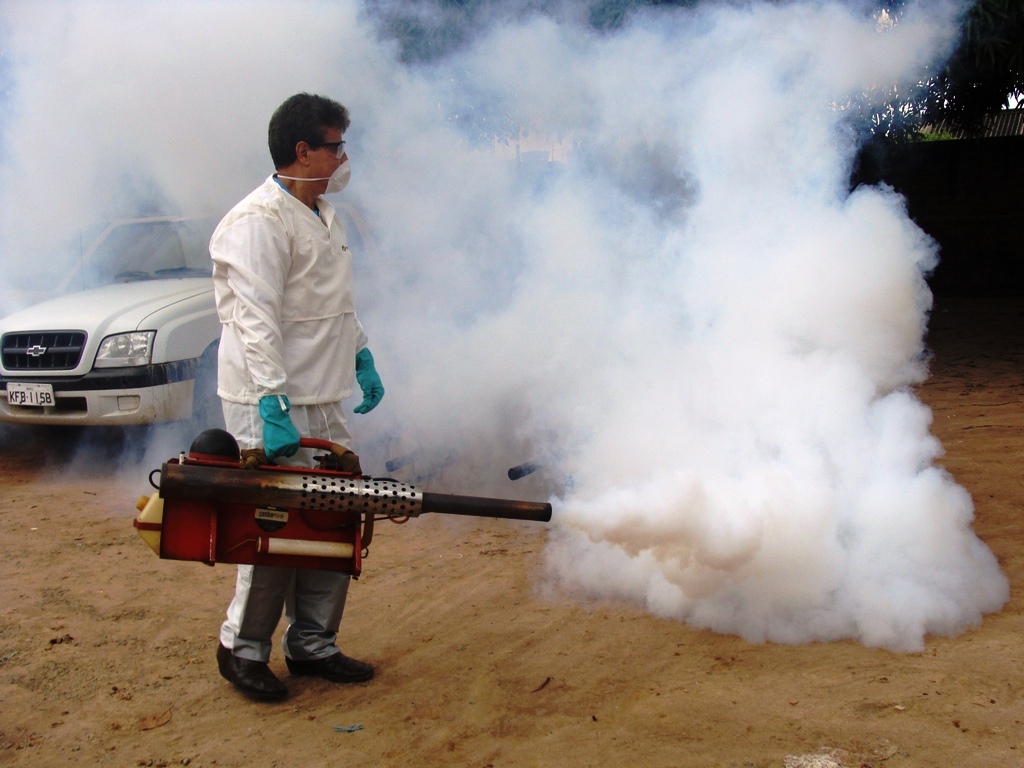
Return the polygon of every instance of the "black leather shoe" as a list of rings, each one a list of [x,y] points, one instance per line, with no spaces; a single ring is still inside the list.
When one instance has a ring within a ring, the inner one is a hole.
[[[284,699],[288,694],[287,688],[270,670],[266,662],[254,661],[236,656],[223,645],[218,645],[217,658],[220,674],[242,693],[250,698],[261,701],[274,701]]]
[[[322,677],[330,681],[338,683],[353,683],[369,681],[375,675],[372,665],[350,658],[340,652],[321,659],[301,660],[286,658],[287,667],[292,675],[309,675]]]

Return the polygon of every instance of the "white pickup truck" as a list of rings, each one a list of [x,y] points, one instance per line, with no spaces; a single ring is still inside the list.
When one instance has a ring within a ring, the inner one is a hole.
[[[0,421],[27,424],[76,425],[133,425],[189,419],[204,427],[221,424],[220,404],[216,394],[216,361],[220,327],[215,309],[208,244],[216,219],[153,217],[111,223],[85,251],[78,266],[57,290],[60,295],[0,319]]]

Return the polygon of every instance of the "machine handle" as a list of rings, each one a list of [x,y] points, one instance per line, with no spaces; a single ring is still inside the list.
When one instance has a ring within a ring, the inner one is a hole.
[[[314,448],[327,450],[336,455],[342,455],[349,450],[337,444],[325,439],[306,437],[300,437],[300,447]]]

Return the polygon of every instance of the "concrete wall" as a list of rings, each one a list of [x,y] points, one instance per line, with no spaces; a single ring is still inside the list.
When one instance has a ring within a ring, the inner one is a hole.
[[[1024,296],[1024,136],[997,138],[923,142],[897,146],[870,145],[861,153],[853,184],[887,182],[906,197],[908,212],[915,222],[940,244],[940,263],[929,281],[935,294],[942,296]]]

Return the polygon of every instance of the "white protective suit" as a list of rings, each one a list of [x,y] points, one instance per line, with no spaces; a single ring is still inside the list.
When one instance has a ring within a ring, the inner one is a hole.
[[[266,395],[286,394],[292,405],[291,418],[300,435],[327,439],[349,448],[351,443],[341,402],[352,393],[356,352],[366,345],[366,337],[354,309],[352,294],[352,261],[341,222],[325,198],[318,198],[319,216],[295,197],[272,176],[224,216],[210,242],[216,303],[222,327],[219,355],[218,393],[223,402],[226,427],[243,449],[262,446],[262,421],[257,410],[260,398]],[[221,643],[239,657],[265,662],[270,656],[272,636],[284,608],[288,625],[284,638],[285,654],[296,660],[320,659],[338,652],[335,642],[345,603],[350,576],[339,572],[239,565],[234,596],[221,629]],[[294,458],[279,463],[312,466],[312,449],[301,449]]]
[[[366,346],[366,337],[355,312],[352,294],[352,262],[343,227],[331,205],[322,197],[318,199],[319,217],[271,177],[229,212],[216,228],[210,244],[217,309],[223,328],[219,353],[218,396],[232,402],[255,405],[264,394],[286,394],[294,406],[339,402],[352,394],[356,352]]]

